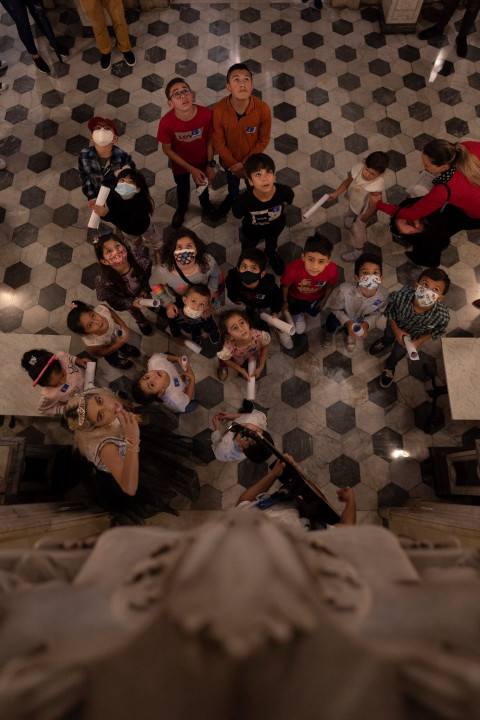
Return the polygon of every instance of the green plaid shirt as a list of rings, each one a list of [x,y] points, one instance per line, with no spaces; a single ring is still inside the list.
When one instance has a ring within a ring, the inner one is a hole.
[[[437,339],[445,332],[450,319],[449,310],[442,302],[436,302],[432,308],[423,313],[418,313],[414,311],[413,300],[415,296],[415,291],[409,287],[403,287],[403,288],[390,294],[388,304],[383,313],[386,318],[395,320],[399,328],[409,334],[413,341],[428,333],[432,336],[433,339]]]

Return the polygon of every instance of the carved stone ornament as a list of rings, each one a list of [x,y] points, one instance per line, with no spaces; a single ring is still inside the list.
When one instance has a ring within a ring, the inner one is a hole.
[[[92,548],[88,543],[63,545],[41,542],[36,549],[0,551],[0,717],[10,720],[229,720],[314,720],[420,720],[480,719],[480,565],[477,549],[412,547],[406,552],[390,532],[375,526],[348,527],[309,533],[282,526],[256,510],[220,513],[217,519],[184,533],[158,528],[115,528],[104,533]]]

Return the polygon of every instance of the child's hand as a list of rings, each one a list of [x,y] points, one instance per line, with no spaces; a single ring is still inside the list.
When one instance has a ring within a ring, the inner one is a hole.
[[[353,322],[348,320],[345,324],[345,329],[346,327],[347,332],[350,337],[355,339],[357,337],[356,336],[353,330]]]
[[[220,428],[220,422],[222,418],[218,417],[223,413],[216,413],[212,418],[212,422],[214,429],[214,430],[218,431]]]
[[[366,213],[365,213],[360,216],[360,218],[361,222],[366,223],[367,223],[371,216],[370,214]]]
[[[204,172],[201,170],[197,168],[192,168],[191,173],[193,179],[197,186],[198,185],[204,185],[208,183],[208,179]]]
[[[175,303],[171,302],[167,304],[166,309],[166,313],[168,318],[175,318],[178,314],[178,309]]]
[[[271,313],[271,317],[274,318],[278,318],[278,314],[276,313]]]
[[[207,306],[209,307],[206,307],[202,314],[202,318],[207,318],[211,316],[212,314],[211,306]]]
[[[237,162],[229,168],[230,172],[231,172],[240,178],[244,178],[246,177],[244,167],[242,162]]]
[[[207,166],[205,172],[208,179],[209,184],[211,185],[215,179],[216,176],[215,169]]]
[[[242,369],[241,368],[240,373],[248,382],[250,376],[248,375],[248,371]]]
[[[259,379],[263,370],[263,368],[257,367],[255,370],[254,374],[250,377],[254,377],[255,379]]]
[[[362,329],[363,327],[364,334],[362,339],[364,339],[368,336],[369,330],[369,326],[367,322],[362,322],[361,325]]]
[[[107,206],[101,206],[94,204],[91,208],[95,213],[101,217],[104,217],[109,211]]]
[[[87,364],[90,361],[86,358],[80,358],[76,357],[75,360],[75,364],[79,367],[81,367],[86,368]]]
[[[127,343],[130,337],[130,330],[126,325],[122,325],[121,327],[124,333],[121,339],[122,341],[122,343]]]
[[[338,489],[337,492],[337,496],[338,500],[345,503],[349,501],[350,500],[354,500],[355,498],[354,492],[352,488],[348,486],[346,486],[346,487]]]
[[[142,295],[140,295],[134,299],[132,303],[133,307],[137,308],[138,309],[142,309],[142,305],[140,303],[144,296]]]
[[[328,201],[332,200],[337,198],[338,196],[336,192],[331,192],[333,193],[328,194]]]
[[[379,192],[372,192],[371,194],[370,192],[369,203],[369,207],[372,209],[376,209],[377,203],[377,202],[381,200],[382,196],[383,195]]]
[[[281,309],[282,313],[285,313],[289,311],[289,309],[288,302],[286,302],[282,304],[282,308]]]

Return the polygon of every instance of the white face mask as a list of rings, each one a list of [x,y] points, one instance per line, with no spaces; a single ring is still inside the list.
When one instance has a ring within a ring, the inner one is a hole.
[[[204,311],[191,309],[188,305],[185,304],[183,309],[186,316],[192,319],[197,319],[202,316],[203,312]]]
[[[93,140],[95,144],[99,145],[100,147],[104,147],[112,143],[114,135],[112,130],[108,130],[103,128],[94,131],[92,135]]]
[[[381,280],[379,276],[375,275],[364,275],[359,279],[358,284],[362,287],[368,290],[375,289],[380,283],[381,285]]]
[[[431,306],[439,299],[439,294],[423,286],[418,286],[415,292],[418,304],[423,307]]]

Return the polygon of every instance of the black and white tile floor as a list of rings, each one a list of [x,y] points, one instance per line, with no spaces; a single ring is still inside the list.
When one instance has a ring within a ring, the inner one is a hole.
[[[114,53],[112,71],[103,73],[89,28],[82,28],[75,9],[60,9],[49,14],[58,35],[71,37],[71,55],[63,65],[43,51],[54,70],[51,76],[39,75],[25,51],[7,14],[1,15],[0,54],[10,64],[3,78],[11,87],[0,99],[1,155],[7,159],[7,170],[0,172],[0,224],[1,242],[0,329],[5,332],[66,334],[67,303],[77,297],[93,303],[94,253],[86,238],[87,211],[76,168],[76,155],[88,142],[87,120],[95,114],[113,118],[121,129],[120,146],[134,154],[138,167],[146,169],[156,207],[154,217],[160,229],[168,226],[174,211],[174,182],[155,139],[159,117],[166,109],[163,87],[174,74],[187,78],[201,104],[212,105],[224,94],[224,74],[232,62],[247,61],[254,75],[256,91],[273,108],[272,139],[268,149],[277,164],[277,178],[296,190],[279,250],[286,261],[298,256],[306,235],[316,226],[335,243],[333,259],[341,266],[340,255],[352,243],[350,233],[343,228],[344,198],[321,209],[308,226],[301,221],[301,212],[330,188],[336,188],[359,157],[374,149],[390,152],[387,198],[397,202],[420,169],[420,150],[430,137],[480,139],[480,40],[472,34],[467,59],[457,59],[454,48],[455,29],[452,22],[446,36],[425,42],[412,35],[382,36],[374,6],[357,11],[329,8],[319,11],[299,4],[273,3],[253,8],[248,3],[176,4],[164,11],[144,12],[126,11],[138,64],[130,69]],[[288,352],[273,338],[266,376],[258,384],[258,403],[268,410],[268,424],[278,446],[292,453],[332,500],[337,486],[355,485],[360,522],[379,522],[377,507],[402,504],[409,496],[432,498],[428,475],[421,470],[430,445],[459,445],[480,434],[472,423],[451,421],[447,396],[441,397],[431,436],[421,430],[430,405],[419,363],[399,363],[395,385],[384,391],[378,386],[382,360],[368,358],[361,345],[349,356],[338,334],[335,347],[325,350],[320,343],[319,320],[308,319],[308,334]],[[446,300],[451,310],[450,335],[480,335],[480,315],[470,303],[480,295],[480,236],[479,232],[458,234],[441,259],[454,284]],[[231,378],[222,386],[215,377],[216,362],[211,353],[193,358],[200,409],[179,419],[179,430],[205,441],[210,435],[212,415],[219,409],[236,410],[244,394],[243,380]],[[198,468],[204,488],[196,508],[231,508],[241,491],[263,468],[253,473],[249,463],[213,463]],[[204,223],[194,194],[187,220],[227,271],[238,258],[238,223],[230,217],[216,228]],[[418,270],[407,262],[401,246],[393,243],[383,215],[368,230],[368,242],[383,253],[385,285],[393,291],[415,278]],[[5,427],[0,432],[24,434],[32,442],[70,440],[56,421],[20,418],[14,432]],[[179,349],[159,328],[151,338],[134,337],[145,353]],[[426,343],[421,357],[443,378],[440,343]],[[105,366],[99,375],[115,387],[128,389],[129,378]],[[435,9],[428,7],[422,24],[434,20]],[[352,265],[344,264],[344,278],[352,279]],[[407,457],[394,457],[403,448]]]

